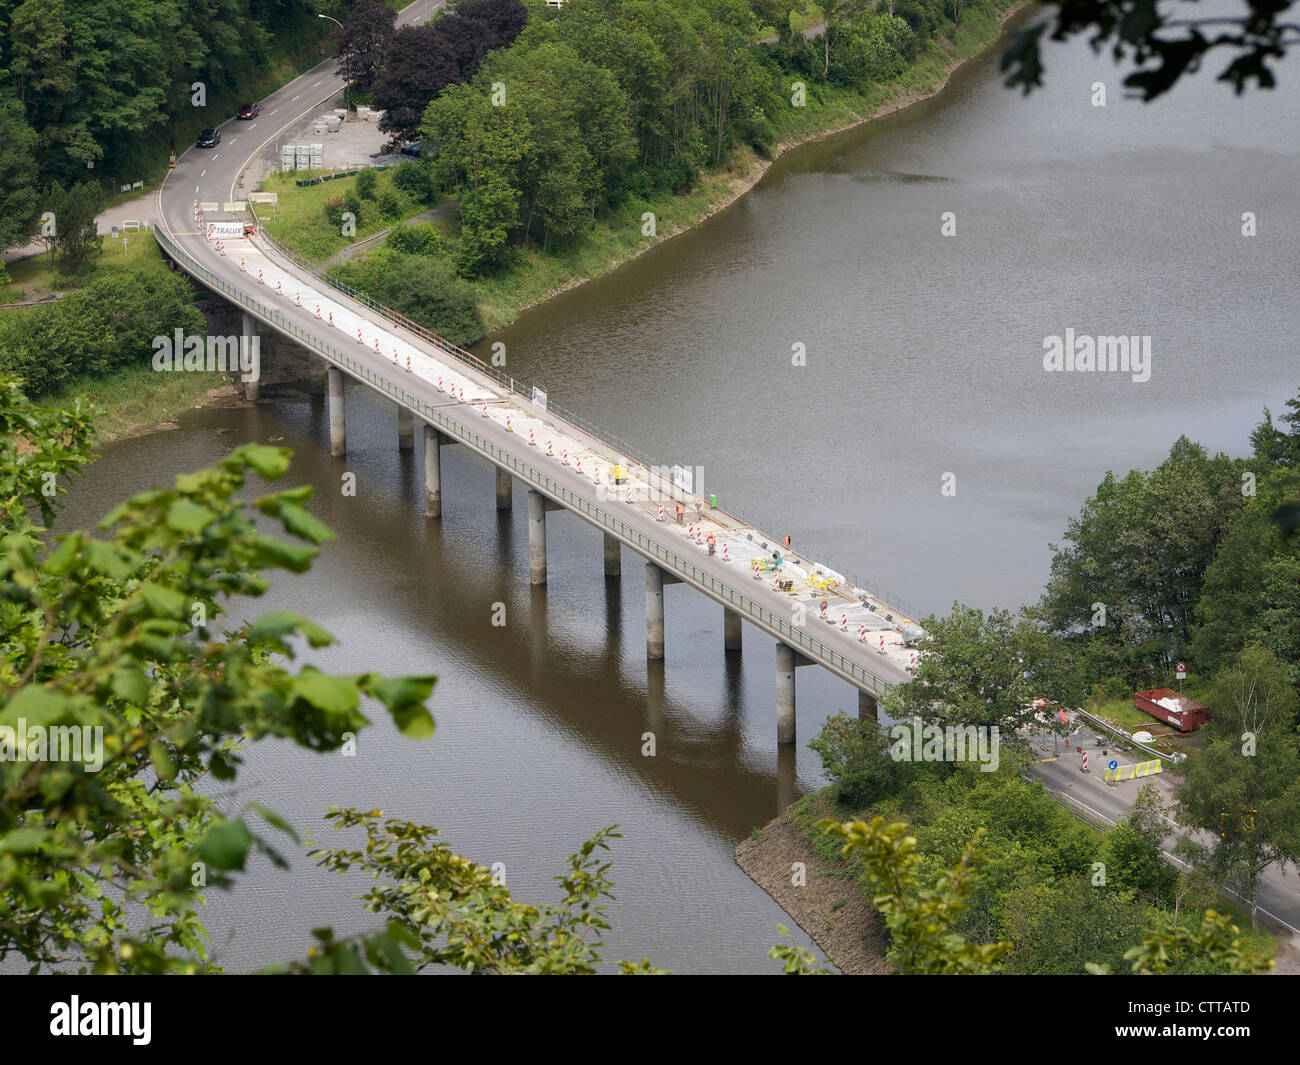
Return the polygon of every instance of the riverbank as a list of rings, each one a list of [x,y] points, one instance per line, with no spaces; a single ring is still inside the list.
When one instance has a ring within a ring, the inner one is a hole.
[[[800,147],[826,139],[895,114],[941,93],[957,70],[995,45],[1018,15],[1028,16],[1036,0],[1011,0],[1004,8],[971,12],[952,38],[931,41],[899,81],[864,93],[834,90],[817,110],[794,111],[769,159],[760,157],[749,148],[738,148],[721,168],[706,174],[689,194],[630,200],[593,226],[578,245],[562,254],[540,255],[534,248],[525,251],[526,265],[472,283],[488,333],[506,327],[526,311],[612,271],[661,244],[692,229],[732,205],[756,186],[779,158]],[[641,236],[642,216],[648,210],[656,215],[656,236]]]
[[[842,816],[819,792],[796,802],[763,827],[757,834],[738,843],[734,858],[741,869],[794,919],[833,964],[845,975],[883,975],[891,972],[885,960],[889,937],[880,914],[867,901],[863,890],[845,861],[839,857],[834,844],[813,826],[821,816]],[[805,876],[802,885],[794,884],[796,863],[804,864]]]

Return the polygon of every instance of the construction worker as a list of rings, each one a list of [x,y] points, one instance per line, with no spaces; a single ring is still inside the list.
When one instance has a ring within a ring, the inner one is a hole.
[[[820,601],[820,611],[823,618],[826,614],[828,603],[827,599],[823,596]]]
[[[784,544],[787,549],[789,549],[791,545],[791,536],[787,533],[784,539]]]
[[[680,501],[676,501],[676,512],[677,520],[679,525],[683,523],[684,507]]]
[[[711,557],[715,553],[716,545],[716,538],[711,530],[706,539],[706,542],[708,546],[708,553]]]

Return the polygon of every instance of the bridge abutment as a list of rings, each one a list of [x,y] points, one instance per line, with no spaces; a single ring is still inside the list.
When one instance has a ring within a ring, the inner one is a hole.
[[[606,532],[603,536],[604,550],[604,573],[606,577],[619,577],[621,573],[621,545],[618,539]]]
[[[664,603],[663,599],[664,571],[655,563],[647,562],[645,578],[647,659],[660,660],[664,658],[665,634]]]
[[[495,469],[496,495],[496,507],[498,511],[507,511],[512,509],[512,490],[513,478],[509,471],[498,465]]]
[[[408,409],[398,406],[397,413],[398,445],[400,450],[413,450],[413,415]]]
[[[424,450],[425,498],[425,512],[427,518],[441,518],[440,463],[441,434],[432,426],[426,423],[423,427]]]
[[[777,714],[777,740],[779,744],[793,744],[796,739],[796,691],[794,650],[784,643],[778,642],[776,649],[776,692]]]
[[[343,374],[338,368],[330,366],[328,370],[328,411],[330,438],[330,453],[332,457],[344,456],[346,449]]]

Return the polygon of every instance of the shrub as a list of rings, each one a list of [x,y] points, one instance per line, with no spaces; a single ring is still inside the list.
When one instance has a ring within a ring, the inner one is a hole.
[[[364,169],[357,175],[354,188],[358,196],[363,199],[374,200],[378,180],[376,172],[372,169]]]
[[[399,253],[424,256],[445,255],[447,251],[445,240],[433,225],[427,222],[410,225],[395,226],[388,235],[386,243],[388,248]]]
[[[397,191],[390,187],[379,192],[376,200],[381,217],[387,220],[396,220],[402,218],[407,210],[407,203],[402,195]]]
[[[419,163],[406,163],[399,166],[392,174],[392,185],[418,203],[430,203],[434,196],[432,175],[428,167]]]
[[[349,209],[343,197],[339,196],[326,200],[322,209],[330,225],[336,230],[340,229],[343,221],[342,216],[345,210]]]

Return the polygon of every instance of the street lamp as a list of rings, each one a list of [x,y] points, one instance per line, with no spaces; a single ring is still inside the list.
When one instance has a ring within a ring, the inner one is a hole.
[[[341,30],[344,28],[342,23],[334,17],[323,14],[318,14],[317,18],[327,19],[336,23]],[[344,94],[345,112],[347,109],[347,97],[348,83],[345,79],[345,89]]]

